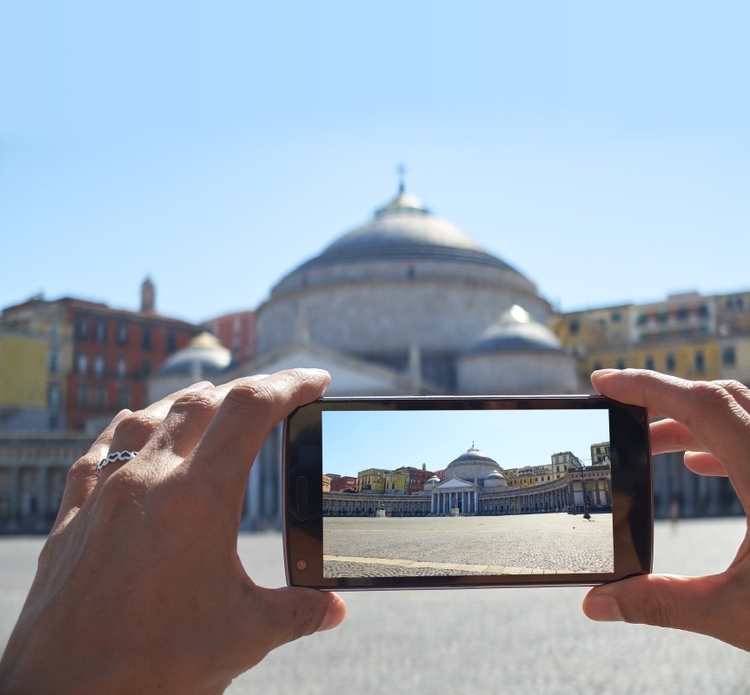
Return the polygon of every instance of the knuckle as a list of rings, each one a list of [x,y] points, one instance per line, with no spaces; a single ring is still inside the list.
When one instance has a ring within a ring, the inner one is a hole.
[[[717,411],[721,412],[731,406],[733,399],[730,393],[721,385],[715,382],[695,382],[690,386],[694,396],[703,410]]]
[[[293,639],[297,639],[312,634],[318,626],[320,621],[318,614],[310,604],[304,604],[296,608],[293,612],[293,625],[294,623]]]
[[[641,607],[643,620],[645,624],[670,628],[675,627],[677,615],[678,606],[674,600],[667,594],[659,592],[646,596]]]
[[[115,436],[136,437],[140,438],[150,436],[161,423],[161,418],[147,409],[138,411],[127,416],[123,420],[119,422],[115,431]]]
[[[67,483],[72,483],[92,473],[99,461],[90,451],[84,456],[76,461],[69,469],[66,477]]]
[[[194,391],[183,394],[176,399],[171,408],[172,412],[203,414],[215,411],[219,402],[219,398],[213,390],[207,390]]]
[[[225,401],[244,409],[248,409],[257,412],[263,412],[268,409],[273,400],[273,396],[269,388],[262,381],[242,381],[235,384],[226,394]]]

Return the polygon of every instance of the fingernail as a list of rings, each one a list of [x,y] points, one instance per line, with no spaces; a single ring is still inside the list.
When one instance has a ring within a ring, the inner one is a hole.
[[[345,616],[345,605],[342,609],[343,600],[338,594],[331,593],[332,600],[330,600],[327,611],[321,623],[316,632],[321,632],[330,630],[337,626],[342,622],[343,618],[341,614],[343,609]]]
[[[620,372],[621,370],[609,368],[603,369],[595,370],[591,375],[602,376],[607,376],[611,374]]]
[[[123,419],[128,415],[132,412],[128,409],[123,409],[113,418],[110,424],[111,425],[115,424]]]
[[[595,621],[609,622],[624,621],[623,617],[616,600],[612,596],[605,594],[598,594],[591,597],[586,604],[586,616]]]

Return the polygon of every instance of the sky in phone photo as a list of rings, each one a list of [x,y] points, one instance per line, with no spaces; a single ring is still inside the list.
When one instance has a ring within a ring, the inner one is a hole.
[[[621,302],[659,300],[672,291],[729,292],[749,286],[744,259],[750,255],[750,91],[748,87],[750,4],[743,2],[684,3],[673,0],[614,2],[536,0],[532,2],[381,1],[377,3],[225,0],[104,3],[87,0],[5,2],[0,10],[0,227],[5,261],[0,279],[0,307],[42,292],[50,299],[68,295],[137,310],[139,282],[150,272],[157,285],[160,312],[197,321],[231,310],[256,307],[285,273],[319,252],[343,232],[363,222],[397,190],[396,166],[405,162],[407,190],[537,283],[541,294],[562,310]]]
[[[393,469],[403,466],[421,467],[423,463],[433,472],[442,469],[473,445],[505,469],[549,464],[553,453],[570,451],[583,460],[585,465],[590,464],[590,445],[609,440],[608,410],[464,411],[433,411],[374,412],[370,411],[324,412],[322,421],[324,473],[356,476],[358,472],[370,468]]]

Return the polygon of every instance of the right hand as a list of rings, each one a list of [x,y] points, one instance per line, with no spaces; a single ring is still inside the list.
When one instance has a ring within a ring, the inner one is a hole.
[[[651,424],[652,448],[654,454],[685,451],[685,465],[696,474],[729,477],[746,512],[750,511],[750,390],[739,382],[693,382],[649,371],[648,370],[602,370],[592,374],[592,383],[599,392],[618,401],[647,407],[652,417],[660,416],[666,418]],[[635,577],[593,588],[584,600],[583,611],[590,619],[601,621],[621,621],[674,628],[706,634],[750,652],[750,534],[747,534],[730,566],[720,574],[698,577],[650,574]]]

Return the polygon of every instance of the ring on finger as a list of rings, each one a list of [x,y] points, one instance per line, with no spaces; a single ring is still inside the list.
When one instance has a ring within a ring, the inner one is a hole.
[[[99,462],[96,467],[97,477],[103,468],[110,463],[117,461],[127,461],[132,459],[139,453],[136,451],[129,451],[125,450],[111,453]]]

